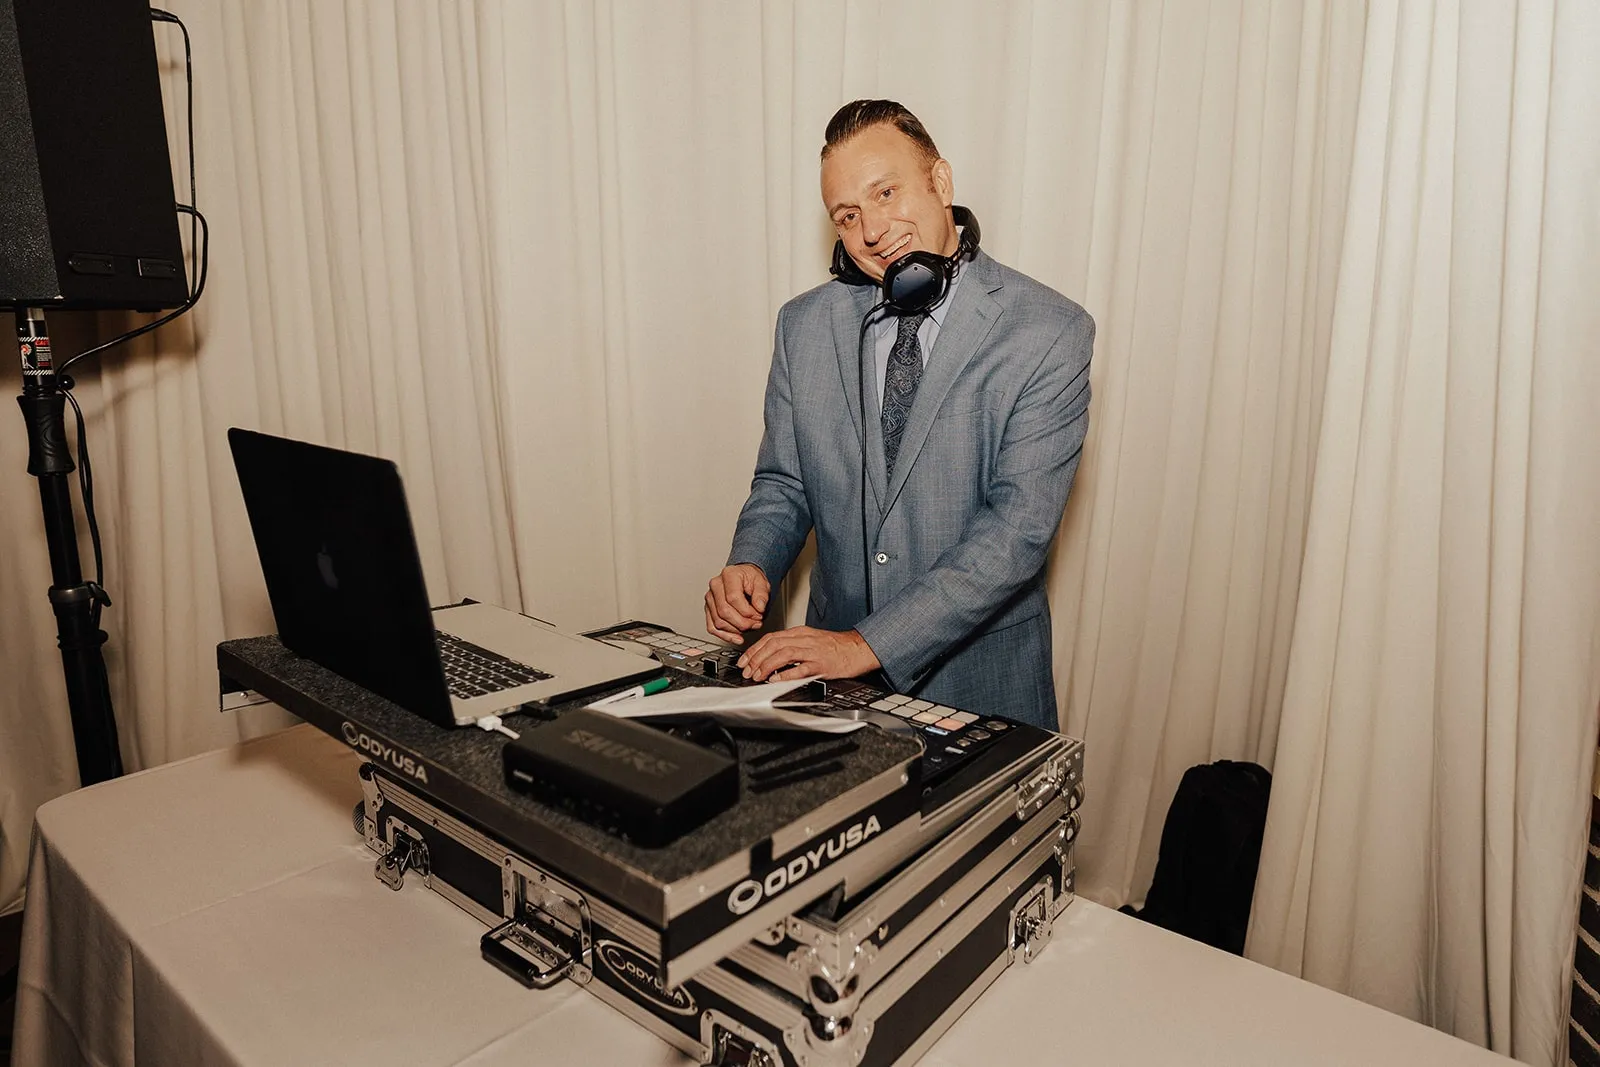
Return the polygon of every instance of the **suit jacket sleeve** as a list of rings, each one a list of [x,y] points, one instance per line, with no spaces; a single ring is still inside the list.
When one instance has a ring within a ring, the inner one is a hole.
[[[773,358],[764,402],[764,431],[750,493],[737,522],[728,564],[754,563],[774,585],[782,579],[798,555],[811,528],[812,519],[802,478],[794,427],[790,372],[785,340],[787,308],[778,315]]]
[[[1060,523],[1088,428],[1089,370],[1095,324],[1086,312],[1076,308],[1024,388],[1006,423],[985,504],[970,517],[958,542],[941,554],[930,571],[912,582],[855,627],[876,653],[887,677],[897,690],[907,690],[937,664],[939,657],[972,634],[1039,574]]]

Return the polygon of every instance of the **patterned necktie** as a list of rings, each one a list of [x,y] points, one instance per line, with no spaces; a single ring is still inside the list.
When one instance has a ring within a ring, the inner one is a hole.
[[[923,363],[917,335],[926,313],[902,316],[899,322],[897,338],[892,348],[885,375],[881,411],[881,418],[887,473],[892,478],[904,429],[923,371]]]

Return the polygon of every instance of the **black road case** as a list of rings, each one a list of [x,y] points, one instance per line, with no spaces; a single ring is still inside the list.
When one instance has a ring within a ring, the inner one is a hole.
[[[912,730],[876,708],[907,700],[859,685],[842,684],[828,697],[837,711],[890,727],[856,731],[853,751],[826,775],[745,799],[664,849],[641,848],[505,787],[498,734],[436,726],[261,637],[223,643],[217,653],[225,687],[250,687],[346,743],[364,757],[357,828],[379,856],[376,873],[392,888],[400,889],[409,872],[490,927],[483,940],[484,957],[532,987],[577,980],[669,1040],[710,1062],[761,1061],[806,1065],[912,1062],[1016,953],[1028,957],[1072,895],[1072,850],[1082,793],[1082,743],[1022,724],[987,720],[989,738],[942,761],[928,743],[939,729]],[[673,663],[673,686],[730,683],[709,665],[696,672]],[[511,728],[537,719],[508,715]]]
[[[649,949],[650,933],[626,915],[489,837],[365,763],[362,767],[364,800],[354,813],[357,829],[375,853],[379,878],[398,890],[408,872],[489,927],[482,941],[485,958],[535,989],[571,979],[703,1063],[841,1067],[912,1064],[1014,959],[1030,960],[1049,938],[1053,921],[1074,897],[1073,847],[1081,798],[1081,745],[1073,742],[1063,754],[1072,779],[1021,781],[992,797],[975,816],[852,899],[833,893],[770,926],[685,982],[669,985]]]

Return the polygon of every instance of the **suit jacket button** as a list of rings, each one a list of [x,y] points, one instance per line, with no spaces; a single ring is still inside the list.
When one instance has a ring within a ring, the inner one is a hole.
[[[888,563],[888,557],[886,553],[879,552],[875,558],[877,563],[881,565]]]

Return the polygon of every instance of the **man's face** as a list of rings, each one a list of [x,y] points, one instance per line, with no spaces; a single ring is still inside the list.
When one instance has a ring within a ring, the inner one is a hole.
[[[930,165],[915,143],[891,124],[877,124],[836,146],[821,165],[822,199],[850,258],[873,280],[881,281],[889,264],[916,249],[948,256],[957,251],[958,235],[949,211],[954,200],[951,167],[943,158]]]

